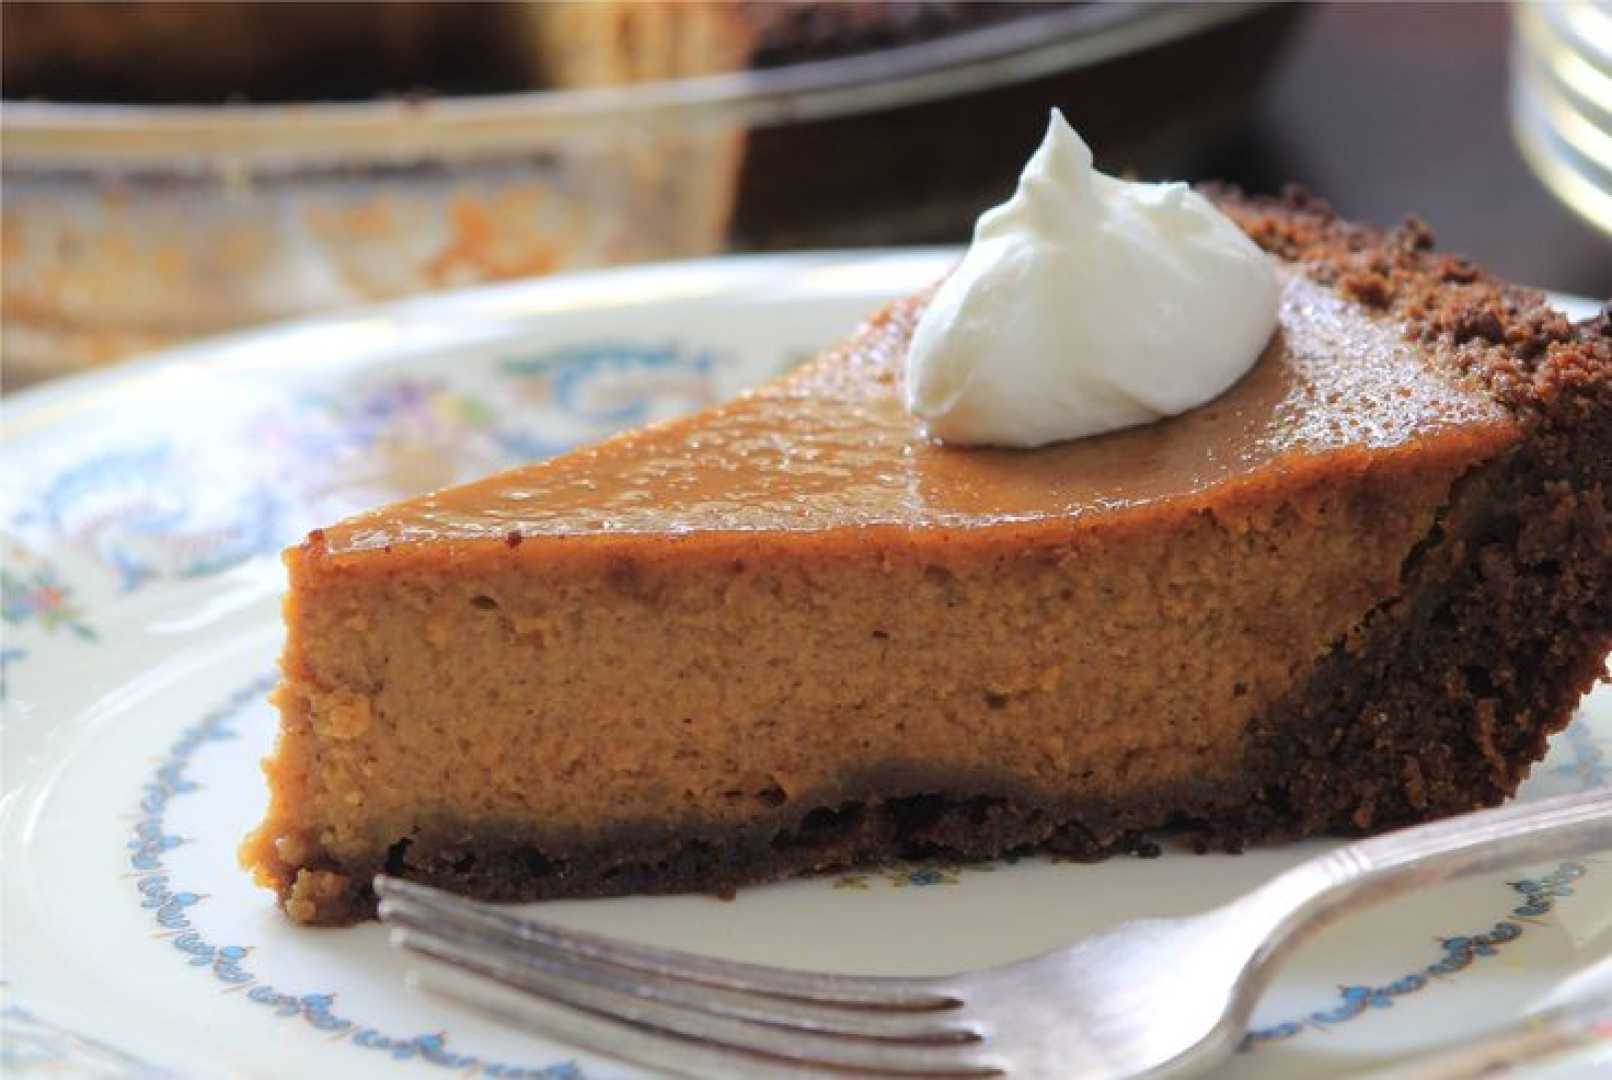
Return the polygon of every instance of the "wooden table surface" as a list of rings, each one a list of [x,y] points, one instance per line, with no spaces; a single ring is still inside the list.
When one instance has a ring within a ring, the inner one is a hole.
[[[1324,196],[1344,215],[1390,225],[1413,211],[1431,224],[1441,247],[1473,258],[1511,280],[1598,298],[1612,298],[1612,240],[1559,204],[1529,171],[1512,140],[1506,103],[1510,14],[1502,4],[1400,4],[1317,4],[1297,28],[1266,87],[1244,134],[1220,150],[1209,174],[1228,177],[1253,190],[1276,190],[1286,181],[1299,181]]]

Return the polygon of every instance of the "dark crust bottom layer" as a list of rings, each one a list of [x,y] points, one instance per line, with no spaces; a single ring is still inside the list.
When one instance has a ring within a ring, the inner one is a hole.
[[[346,903],[321,902],[318,921],[339,924],[373,916],[376,902],[370,882],[376,873],[386,873],[484,900],[515,901],[690,892],[725,894],[741,886],[903,858],[942,857],[968,860],[1039,851],[1090,861],[1121,853],[1153,855],[1161,850],[1138,829],[1126,824],[1200,826],[1202,817],[1182,811],[1189,805],[1209,811],[1208,803],[1192,799],[1159,799],[1115,813],[1112,807],[1080,812],[1047,800],[992,794],[954,793],[880,797],[793,800],[815,809],[758,820],[744,827],[666,835],[663,830],[625,826],[600,833],[593,843],[578,847],[564,841],[565,856],[536,836],[523,839],[507,831],[435,829],[395,842],[387,852],[344,866],[325,866],[348,879]]]
[[[316,920],[347,923],[374,914],[373,874],[384,871],[480,898],[514,900],[686,891],[718,891],[806,872],[912,855],[985,858],[1033,848],[1087,857],[1154,849],[1144,835],[1179,826],[1220,847],[1315,834],[1369,832],[1493,805],[1512,794],[1604,668],[1612,637],[1612,314],[1575,327],[1543,306],[1537,295],[1499,284],[1468,264],[1432,252],[1426,230],[1414,224],[1388,236],[1343,223],[1302,194],[1280,203],[1219,196],[1255,240],[1364,304],[1393,314],[1451,377],[1479,383],[1516,415],[1526,434],[1519,449],[1462,479],[1435,528],[1404,564],[1398,598],[1372,612],[1325,656],[1302,686],[1253,724],[1236,785],[1157,793],[1117,808],[1054,802],[1002,786],[999,778],[872,774],[838,792],[759,814],[743,830],[667,835],[663,827],[623,828],[578,845],[573,838],[454,829],[408,837],[351,864],[307,867],[339,875],[321,886]]]

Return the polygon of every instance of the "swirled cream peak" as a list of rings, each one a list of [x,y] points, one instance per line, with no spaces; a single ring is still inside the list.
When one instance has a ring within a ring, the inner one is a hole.
[[[1055,109],[1043,142],[1026,165],[1012,198],[980,216],[966,257],[935,293],[913,334],[906,362],[906,405],[934,437],[951,443],[1031,447],[1147,423],[1194,408],[1219,396],[1253,366],[1275,329],[1281,282],[1272,261],[1205,197],[1181,183],[1148,184],[1123,181],[1095,171],[1091,151]]]

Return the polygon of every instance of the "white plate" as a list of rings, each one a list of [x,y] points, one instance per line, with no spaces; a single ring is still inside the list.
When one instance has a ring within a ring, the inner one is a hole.
[[[933,280],[953,254],[928,251],[719,260],[517,284],[422,300],[204,343],[132,367],[62,383],[6,401],[0,496],[4,565],[4,788],[0,811],[4,1070],[102,1075],[468,1075],[567,1078],[636,1075],[623,1067],[510,1031],[404,989],[401,964],[374,923],[343,930],[293,929],[235,866],[234,847],[265,803],[257,762],[269,747],[275,719],[264,701],[280,640],[278,547],[345,510],[455,480],[726,396],[841,336],[880,301]],[[698,896],[546,904],[546,916],[605,931],[744,959],[859,972],[940,972],[1023,956],[1131,916],[1185,912],[1223,901],[1328,844],[1317,842],[1229,856],[1182,854],[1090,865],[1034,859],[980,866],[901,865],[741,891],[731,903]],[[1465,881],[1340,926],[1296,957],[1256,1013],[1255,1031],[1228,1074],[1279,1077],[1343,1074],[1451,1043],[1515,1018],[1569,974],[1612,952],[1612,857]],[[1604,783],[1612,776],[1612,698],[1599,694],[1524,787],[1532,798]]]

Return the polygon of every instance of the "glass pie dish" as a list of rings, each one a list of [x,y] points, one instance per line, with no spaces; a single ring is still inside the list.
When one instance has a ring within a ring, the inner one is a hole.
[[[102,363],[189,338],[318,310],[485,281],[717,252],[960,239],[980,207],[1007,193],[1014,169],[1055,103],[1089,134],[1111,169],[1190,171],[1193,149],[1234,123],[1291,22],[1292,10],[1258,4],[1076,4],[910,45],[754,71],[598,89],[283,104],[129,105],[6,101],[0,353],[7,386]]]

